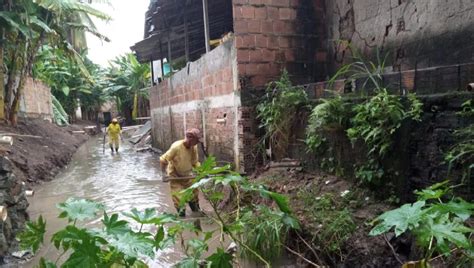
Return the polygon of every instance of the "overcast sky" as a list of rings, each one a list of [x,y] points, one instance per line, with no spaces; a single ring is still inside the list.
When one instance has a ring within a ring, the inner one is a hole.
[[[111,39],[111,42],[103,42],[94,36],[88,34],[87,39],[89,50],[89,58],[96,63],[104,66],[108,66],[108,61],[113,59],[117,56],[131,51],[130,47],[143,39],[145,14],[149,4],[149,0],[110,0],[111,5],[105,4],[93,4],[92,6],[110,15],[113,19],[107,23],[95,20],[99,32]]]

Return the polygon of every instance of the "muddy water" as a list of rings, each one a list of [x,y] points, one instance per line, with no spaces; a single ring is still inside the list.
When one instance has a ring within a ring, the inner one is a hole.
[[[29,212],[31,218],[36,220],[39,215],[43,215],[47,223],[48,232],[45,241],[50,241],[51,235],[66,224],[66,220],[57,218],[59,213],[56,204],[66,201],[69,197],[87,198],[104,204],[108,213],[129,211],[133,208],[142,209],[153,207],[159,212],[174,212],[168,183],[161,182],[161,174],[156,156],[149,153],[136,153],[126,141],[118,153],[112,154],[108,148],[103,152],[101,138],[92,138],[77,151],[68,167],[52,181],[44,183],[36,188],[34,196],[28,199],[30,203]],[[151,267],[169,267],[183,256],[178,249],[170,249],[164,252],[159,252],[157,258],[149,263]],[[51,243],[42,247],[40,251],[34,259],[22,265],[22,267],[34,267],[41,255],[53,261],[58,258],[59,254]],[[88,226],[95,226],[98,220],[84,223]]]

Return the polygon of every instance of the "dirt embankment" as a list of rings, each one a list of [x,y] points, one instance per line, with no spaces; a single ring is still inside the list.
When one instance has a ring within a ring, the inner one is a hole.
[[[268,186],[270,190],[284,194],[288,197],[294,214],[299,220],[301,224],[301,230],[291,233],[287,243],[289,247],[315,263],[332,267],[401,267],[395,255],[402,261],[408,260],[411,254],[411,239],[402,236],[397,238],[392,235],[372,237],[369,233],[372,227],[370,223],[374,218],[383,212],[395,208],[387,202],[383,202],[375,198],[376,193],[334,176],[321,173],[306,173],[296,169],[277,168],[268,170],[250,178]],[[307,263],[300,258],[295,258],[302,267],[306,267]],[[389,241],[393,248],[388,245]]]
[[[0,124],[0,135],[13,137],[13,145],[5,144],[0,144],[0,208],[6,210],[7,214],[0,221],[0,267],[4,262],[6,257],[10,255],[17,247],[15,237],[18,231],[22,230],[25,223],[29,218],[27,213],[28,203],[26,196],[26,191],[32,184],[51,179],[69,162],[73,154],[80,145],[88,139],[89,135],[84,133],[75,134],[71,132],[82,130],[87,122],[81,124],[64,127],[59,127],[54,124],[39,119],[21,121],[16,128],[2,124]]]
[[[56,125],[43,120],[36,119],[29,120],[21,121],[17,128],[0,124],[0,133],[13,133],[13,146],[3,146],[1,149],[3,155],[13,162],[13,172],[18,179],[29,184],[51,179],[67,164],[78,147],[90,137],[86,134],[72,134],[72,131],[82,131],[84,126],[94,124],[89,122],[80,122],[77,124],[64,127],[60,127]]]

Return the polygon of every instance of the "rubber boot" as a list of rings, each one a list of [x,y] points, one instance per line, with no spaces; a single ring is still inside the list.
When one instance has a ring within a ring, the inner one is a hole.
[[[118,148],[119,147],[115,148],[115,152],[119,153],[118,152]]]
[[[111,152],[114,153],[114,148],[111,146],[110,145]]]

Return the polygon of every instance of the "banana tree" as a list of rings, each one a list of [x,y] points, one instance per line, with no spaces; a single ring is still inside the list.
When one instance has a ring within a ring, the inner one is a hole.
[[[151,73],[149,65],[139,63],[133,54],[127,54],[117,57],[112,63],[108,70],[108,83],[107,92],[116,99],[117,105],[126,118],[127,123],[131,123],[138,115],[139,101],[148,101],[148,89],[149,89]]]
[[[40,48],[45,44],[60,48],[69,54],[69,56],[77,61],[81,72],[87,73],[80,56],[74,49],[70,42],[72,38],[71,31],[79,30],[91,32],[100,38],[107,39],[97,32],[89,16],[105,19],[110,19],[106,14],[92,8],[87,4],[77,0],[19,0],[14,2],[10,1],[3,2],[5,11],[0,14],[0,23],[5,32],[2,40],[3,48],[2,56],[7,57],[8,79],[4,91],[5,100],[4,109],[10,123],[16,125],[20,99],[25,85],[26,78],[31,73],[33,64]]]

